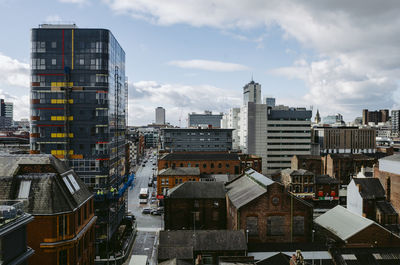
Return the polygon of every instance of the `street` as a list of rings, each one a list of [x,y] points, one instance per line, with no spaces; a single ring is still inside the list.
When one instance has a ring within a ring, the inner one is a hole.
[[[134,185],[133,188],[129,188],[128,195],[128,210],[136,217],[137,227],[137,235],[133,246],[132,255],[148,255],[150,265],[157,263],[156,256],[156,249],[154,248],[157,243],[158,237],[158,231],[162,229],[163,225],[163,217],[149,214],[142,214],[142,210],[145,208],[157,208],[156,200],[153,204],[150,204],[152,197],[153,190],[156,191],[153,187],[148,187],[149,180],[153,175],[153,168],[158,167],[152,163],[157,163],[156,157],[153,157],[151,162],[151,157],[147,162],[145,167],[141,166],[145,163],[142,162],[138,168],[135,175]],[[141,188],[149,188],[149,199],[147,204],[139,204],[139,194]]]

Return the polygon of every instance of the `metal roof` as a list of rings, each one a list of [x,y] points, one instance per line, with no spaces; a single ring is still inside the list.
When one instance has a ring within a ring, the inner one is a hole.
[[[253,179],[264,186],[265,187],[266,187],[274,183],[274,181],[273,180],[258,172],[253,169],[249,169],[245,171],[245,175],[246,175]]]
[[[229,198],[233,204],[237,209],[245,205],[268,191],[265,188],[257,183],[256,181],[245,175],[236,180],[230,184],[226,187],[228,191],[227,193]]]
[[[314,220],[317,224],[326,229],[344,241],[348,239],[366,228],[375,222],[352,212],[341,206],[337,206],[324,214],[318,217]]]
[[[214,199],[225,199],[225,190],[224,183],[220,182],[206,182],[188,181],[190,182],[185,182],[169,190],[168,191],[168,198],[185,198]]]
[[[239,162],[239,155],[236,153],[168,153],[161,157],[160,160],[175,161],[173,160],[186,161],[193,161],[197,160],[201,161],[210,160],[222,161],[229,160],[238,160]]]

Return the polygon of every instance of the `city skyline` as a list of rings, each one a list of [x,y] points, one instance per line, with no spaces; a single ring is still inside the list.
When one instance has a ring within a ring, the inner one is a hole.
[[[127,62],[126,66],[129,83],[129,125],[144,125],[153,122],[155,107],[161,106],[165,107],[169,123],[174,125],[183,124],[188,113],[207,110],[228,112],[229,108],[241,105],[242,89],[252,78],[262,85],[263,96],[274,96],[279,104],[303,107],[314,106],[314,113],[318,108],[322,117],[340,112],[346,121],[362,116],[362,109],[378,110],[398,108],[400,100],[398,89],[399,58],[400,54],[397,42],[400,22],[397,15],[400,8],[400,4],[394,1],[383,4],[372,1],[360,1],[327,3],[321,2],[270,1],[262,4],[257,1],[238,1],[234,4],[216,1],[200,1],[192,3],[181,1],[133,0],[129,1],[115,0],[100,1],[88,0],[67,0],[34,2],[21,0],[0,0],[3,37],[8,36],[12,41],[3,41],[0,45],[0,96],[6,100],[14,103],[14,116],[16,120],[29,117],[29,93],[30,49],[29,30],[41,24],[62,21],[74,21],[79,28],[107,28],[114,32],[126,52]]]

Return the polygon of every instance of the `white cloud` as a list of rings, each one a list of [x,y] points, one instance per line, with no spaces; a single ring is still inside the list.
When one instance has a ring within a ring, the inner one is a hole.
[[[284,38],[293,38],[302,45],[315,51],[318,59],[310,60],[302,65],[295,64],[288,68],[278,69],[277,72],[304,80],[310,90],[304,98],[312,104],[348,113],[361,113],[361,108],[378,108],[391,107],[399,97],[392,97],[398,87],[400,68],[400,17],[400,2],[396,0],[379,1],[371,0],[342,0],[332,1],[310,0],[305,1],[289,0],[272,0],[268,1],[258,0],[201,0],[103,0],[116,12],[130,15],[137,19],[144,19],[153,23],[165,26],[175,24],[187,24],[197,27],[212,27],[231,32],[240,29],[238,39],[249,40],[248,36],[243,35],[244,29],[253,28],[268,28],[275,25],[282,29]]]
[[[30,77],[29,72],[29,65],[25,63],[19,61],[0,53],[0,97],[6,100],[14,103],[14,119],[29,118],[29,81]],[[23,94],[20,96],[16,95],[16,91],[23,91]]]
[[[58,15],[49,15],[51,16],[47,16],[45,20],[46,23],[48,23],[61,22],[62,20],[62,18]]]
[[[250,69],[246,66],[239,64],[222,62],[218,61],[204,60],[178,60],[174,61],[171,61],[167,64],[183,68],[195,69],[213,71],[225,72],[240,71],[246,70]]]
[[[88,3],[88,0],[59,0],[59,2],[65,3],[80,4],[84,4]]]
[[[19,61],[0,53],[0,83],[4,86],[16,86],[29,87],[29,65],[25,63]]]
[[[129,124],[136,125],[143,125],[155,120],[155,108],[162,105],[166,110],[166,120],[172,124],[177,125],[186,126],[187,122],[187,114],[191,112],[202,112],[205,110],[210,110],[218,112],[222,112],[241,103],[240,91],[233,91],[208,85],[199,85],[195,86],[180,84],[163,84],[153,81],[142,81],[130,84],[129,109]]]

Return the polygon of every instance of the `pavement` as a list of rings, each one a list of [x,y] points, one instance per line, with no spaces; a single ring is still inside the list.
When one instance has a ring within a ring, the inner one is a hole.
[[[148,160],[145,167],[139,166],[137,171],[136,171],[133,188],[129,188],[128,193],[128,210],[136,217],[137,227],[137,235],[132,250],[132,255],[148,255],[149,265],[153,265],[157,264],[157,249],[156,247],[158,243],[158,232],[163,229],[163,216],[156,216],[149,214],[142,214],[142,210],[145,208],[154,208],[158,206],[155,204],[150,204],[151,194],[156,191],[155,187],[148,187],[149,180],[153,175],[153,168],[157,168],[157,165],[153,165],[154,162],[157,163],[155,156],[152,161]],[[139,194],[141,188],[149,188],[149,199],[147,204],[139,204]],[[129,264],[129,261],[125,264]]]

